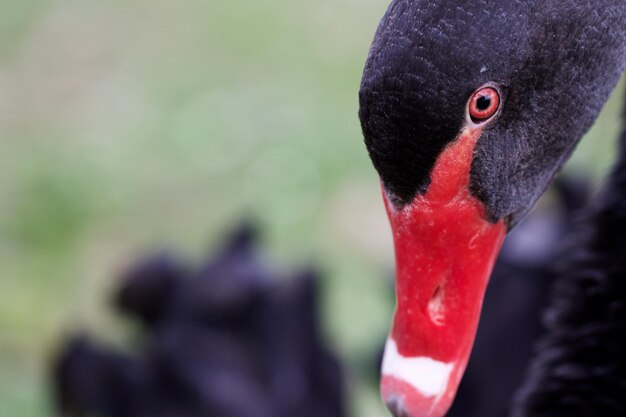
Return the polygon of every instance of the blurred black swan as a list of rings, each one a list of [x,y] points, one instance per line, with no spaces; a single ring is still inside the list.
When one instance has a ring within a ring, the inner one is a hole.
[[[261,257],[254,245],[254,233],[252,227],[244,226],[235,232],[217,255],[197,271],[165,252],[141,261],[125,275],[114,300],[119,310],[140,320],[146,330],[143,344],[133,356],[94,343],[85,336],[77,336],[66,345],[54,365],[55,398],[59,413],[65,416],[146,417],[345,417],[344,378],[339,361],[322,340],[317,317],[317,273],[309,268],[290,276],[278,272]]]

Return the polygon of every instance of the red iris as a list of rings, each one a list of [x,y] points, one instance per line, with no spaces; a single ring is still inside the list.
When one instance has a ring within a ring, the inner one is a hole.
[[[498,110],[500,103],[500,96],[496,88],[492,87],[482,87],[473,94],[469,102],[469,114],[473,122],[478,123],[484,122],[494,116]]]

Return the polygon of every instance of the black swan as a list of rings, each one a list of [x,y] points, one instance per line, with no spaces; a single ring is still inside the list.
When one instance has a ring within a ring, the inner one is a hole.
[[[228,238],[223,249],[198,269],[190,267],[171,254],[161,253],[142,260],[125,274],[114,300],[119,310],[140,321],[145,329],[141,344],[134,354],[126,354],[94,342],[84,335],[74,337],[62,348],[55,362],[53,374],[56,404],[59,415],[76,417],[90,415],[102,417],[346,417],[345,378],[338,359],[322,339],[317,318],[317,273],[308,267],[294,274],[282,272],[261,256],[255,245],[255,234],[250,226],[243,226]]]
[[[360,115],[366,146],[381,179],[384,199],[393,232],[396,255],[397,306],[383,361],[381,389],[385,402],[396,416],[441,417],[448,411],[467,364],[489,275],[507,231],[514,227],[530,209],[593,122],[626,67],[626,2],[613,0],[589,1],[534,0],[497,2],[394,0],[380,23],[367,59],[360,90]],[[565,368],[561,372],[572,379],[577,371]],[[522,403],[535,398],[528,389]]]

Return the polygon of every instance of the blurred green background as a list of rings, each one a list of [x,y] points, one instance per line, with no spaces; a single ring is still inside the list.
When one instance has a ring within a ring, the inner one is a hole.
[[[324,320],[328,336],[349,361],[355,417],[385,416],[374,386],[366,377],[365,366],[378,349],[392,312],[388,280],[393,270],[391,242],[379,194],[377,178],[364,150],[357,118],[357,92],[362,66],[376,25],[387,5],[388,0],[240,0],[236,1],[90,0],[0,0],[0,416],[30,417],[51,415],[46,390],[46,365],[65,332],[79,326],[89,328],[111,342],[123,344],[133,329],[109,311],[108,297],[118,271],[137,255],[165,245],[197,260],[219,242],[220,236],[244,217],[252,215],[262,223],[268,256],[287,266],[312,261],[320,264],[324,273]],[[613,159],[612,143],[618,129],[619,99],[616,94],[568,167],[587,170],[598,178]]]

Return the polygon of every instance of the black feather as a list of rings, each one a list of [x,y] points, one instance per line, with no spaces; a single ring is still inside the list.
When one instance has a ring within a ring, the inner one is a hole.
[[[590,416],[626,416],[626,153],[626,112],[625,108],[624,130],[621,136],[618,160],[603,190],[578,233],[578,239],[563,263],[550,307],[545,317],[547,332],[538,345],[524,385],[518,394],[513,417]]]

